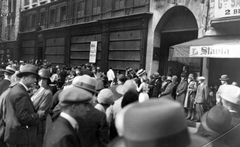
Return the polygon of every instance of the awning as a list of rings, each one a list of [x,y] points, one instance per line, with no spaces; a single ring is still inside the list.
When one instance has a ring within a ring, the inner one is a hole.
[[[193,40],[179,44],[169,47],[173,49],[173,53],[172,57],[201,57],[220,58],[240,58],[240,35],[225,35],[221,36],[208,36]]]

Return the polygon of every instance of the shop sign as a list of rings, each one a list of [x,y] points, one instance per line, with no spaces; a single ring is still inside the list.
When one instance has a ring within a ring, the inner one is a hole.
[[[189,57],[202,57],[219,58],[240,58],[240,46],[238,45],[225,45],[223,46],[191,46],[189,52]]]
[[[90,46],[90,51],[89,62],[92,63],[96,63],[97,49],[97,41],[91,41]]]
[[[229,17],[236,16],[240,16],[240,4],[239,0],[215,0],[215,7],[214,14],[215,18]]]

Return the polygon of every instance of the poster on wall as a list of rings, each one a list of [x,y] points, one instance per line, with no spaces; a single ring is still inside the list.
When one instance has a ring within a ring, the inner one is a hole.
[[[190,46],[189,55],[189,57],[202,57],[219,58],[240,58],[240,49],[239,51],[240,46],[238,45],[220,45],[218,46]]]
[[[236,16],[240,16],[240,5],[239,0],[215,0],[214,14],[215,18],[231,17]]]
[[[92,63],[96,63],[97,49],[97,41],[91,41],[90,46],[89,62]]]

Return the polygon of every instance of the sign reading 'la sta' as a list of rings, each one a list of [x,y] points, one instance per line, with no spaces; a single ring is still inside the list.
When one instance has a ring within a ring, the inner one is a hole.
[[[215,18],[229,17],[236,16],[240,16],[240,0],[215,0],[215,5],[214,12]]]
[[[238,58],[240,57],[240,53],[239,46],[229,45],[231,46],[191,46],[189,52],[189,57],[201,57],[224,58]]]

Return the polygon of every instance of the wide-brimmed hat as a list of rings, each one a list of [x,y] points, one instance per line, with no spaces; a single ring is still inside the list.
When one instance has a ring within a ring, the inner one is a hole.
[[[116,89],[117,92],[123,95],[128,91],[131,90],[137,90],[137,86],[134,80],[127,80],[123,85],[119,85]]]
[[[216,106],[215,106],[212,108],[202,116],[201,121],[202,124],[204,128],[208,131],[222,134],[223,133],[224,133],[232,128],[231,121],[232,117],[231,114],[228,109],[220,105]]]
[[[232,85],[221,85],[218,90],[219,96],[223,99],[235,104],[240,105],[240,88],[236,86]]]
[[[114,85],[110,87],[110,89],[113,93],[113,97],[114,101],[120,98],[121,96],[122,98],[122,94],[118,92],[120,91],[117,91],[118,87],[121,86],[119,87],[124,86],[122,85]],[[120,89],[121,89],[122,88],[120,88]]]
[[[146,73],[146,71],[142,69],[138,70],[139,71],[135,74],[139,77]]]
[[[18,74],[16,76],[20,78],[24,75],[32,74],[38,76],[36,69],[36,66],[35,66],[31,64],[27,64],[22,66],[21,66],[20,70]]]
[[[42,68],[42,70],[41,68],[38,72],[39,77],[49,79],[50,77],[50,71],[47,69]]]
[[[111,105],[114,101],[113,97],[113,93],[110,89],[104,88],[106,89],[102,89],[99,93],[97,97],[97,99],[99,103],[104,104]]]
[[[85,90],[89,91],[93,93],[98,93],[96,90],[96,85],[97,83],[96,79],[93,78],[87,75],[83,75],[81,76],[77,76],[73,79],[72,84],[73,85],[76,87],[81,88]]]
[[[188,132],[187,125],[185,118],[184,110],[180,104],[171,100],[165,99],[160,99],[156,100],[150,100],[146,102],[142,103],[137,103],[131,104],[127,106],[121,111],[117,114],[115,123],[118,132],[121,137],[117,139],[110,143],[110,147],[161,147],[181,147],[197,147],[205,145],[208,141],[201,137],[196,135],[191,134]]]
[[[13,68],[9,66],[8,65],[4,71],[5,72],[6,72],[12,75],[15,74],[16,70]]]
[[[170,81],[172,81],[172,77],[171,76],[167,76],[167,80]]]
[[[221,75],[220,79],[218,80],[225,81],[229,80],[228,76],[226,75]]]

